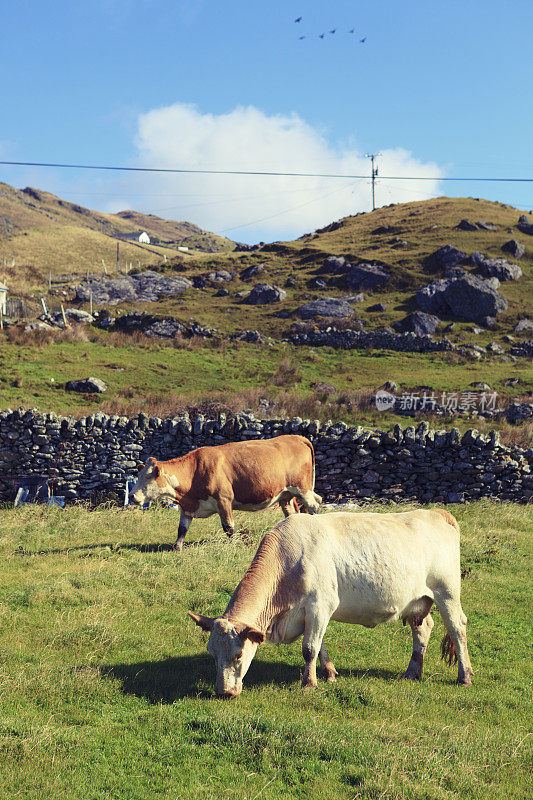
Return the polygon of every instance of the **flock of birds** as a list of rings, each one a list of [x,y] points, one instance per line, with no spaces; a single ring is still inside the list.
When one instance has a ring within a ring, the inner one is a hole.
[[[300,16],[293,21],[296,23],[302,22],[303,17]],[[365,36],[358,41],[363,45],[366,41],[367,37]],[[337,30],[336,28],[329,31],[329,35],[336,34]],[[327,33],[322,33],[317,36],[321,39],[324,39]],[[303,36],[299,36],[299,40],[303,40],[309,37],[305,35],[301,35]],[[349,34],[355,34],[355,28],[353,28],[348,31]]]

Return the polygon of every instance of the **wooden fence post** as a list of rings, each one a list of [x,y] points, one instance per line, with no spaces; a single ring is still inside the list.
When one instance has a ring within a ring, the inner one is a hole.
[[[64,325],[65,329],[67,327],[69,327],[66,316],[63,304],[61,304],[61,309]]]
[[[49,314],[48,313],[46,305],[45,298],[43,297],[41,297],[41,304],[45,315]]]
[[[92,316],[93,312],[93,295],[91,291],[90,296],[90,313]]]

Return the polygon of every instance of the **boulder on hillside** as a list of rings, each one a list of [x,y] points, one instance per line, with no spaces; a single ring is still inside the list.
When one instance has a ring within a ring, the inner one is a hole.
[[[473,223],[466,219],[462,219],[456,227],[456,229],[459,229],[465,231],[476,231],[478,230],[477,226]]]
[[[512,239],[502,245],[501,250],[509,253],[518,260],[524,256],[526,250],[525,246],[521,243],[514,239]]]
[[[92,296],[93,303],[98,304],[103,303],[113,305],[123,302],[150,302],[157,301],[161,295],[168,296],[173,296],[181,293],[192,286],[191,281],[184,277],[163,275],[150,270],[139,273],[110,278],[91,277],[85,280],[77,287],[75,300],[83,302],[88,302]]]
[[[369,312],[382,312],[386,311],[387,307],[387,305],[383,303],[377,303],[367,308],[368,313]]]
[[[256,284],[246,298],[246,303],[254,305],[275,303],[284,300],[286,297],[286,292],[281,288],[275,285],[269,284],[261,284]]]
[[[440,248],[426,258],[424,264],[427,269],[431,271],[443,271],[454,267],[467,261],[468,257],[466,253],[448,244]]]
[[[528,219],[525,215],[521,215],[518,221],[518,225],[517,226],[520,231],[528,235],[533,235],[533,225]]]
[[[102,380],[92,377],[67,382],[65,388],[70,391],[74,391],[82,393],[101,393],[107,390],[107,385]]]
[[[480,322],[489,317],[494,317],[508,308],[507,300],[496,290],[499,283],[496,279],[483,280],[471,274],[466,274],[460,278],[440,279],[419,290],[416,295],[416,301],[421,311],[440,316],[454,316],[471,321]]]
[[[474,224],[476,224],[477,228],[482,230],[489,231],[493,232],[498,230],[498,226],[493,223],[486,221],[478,221]]]
[[[318,273],[337,274],[342,274],[350,270],[351,266],[347,259],[341,256],[332,256],[327,257],[317,271]]]
[[[397,324],[398,329],[405,332],[408,331],[415,333],[417,336],[434,335],[442,321],[437,316],[420,311],[414,311]]]
[[[218,282],[222,282],[229,281],[233,280],[233,275],[229,271],[221,269],[222,270],[217,270],[210,273],[206,276],[209,281],[217,283]]]
[[[381,266],[369,263],[362,263],[350,266],[350,270],[336,280],[337,285],[341,285],[357,291],[372,289],[385,283],[389,280],[389,274],[383,270]]]
[[[344,319],[350,318],[355,312],[348,303],[341,298],[322,298],[305,303],[297,309],[298,316],[302,319],[313,319],[320,316]]]
[[[522,277],[522,270],[518,265],[513,264],[502,258],[490,258],[479,252],[475,251],[470,258],[471,263],[476,266],[481,274],[486,277],[497,277],[500,281],[513,280],[517,280]]]
[[[514,330],[515,333],[521,333],[531,331],[533,331],[533,321],[528,319],[521,319],[517,324]]]
[[[245,281],[249,280],[256,275],[264,271],[264,264],[254,264],[241,271],[240,276],[241,280]]]

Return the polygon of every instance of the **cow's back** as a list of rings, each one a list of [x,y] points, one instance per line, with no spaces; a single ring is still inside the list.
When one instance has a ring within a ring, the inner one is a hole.
[[[433,597],[433,588],[443,585],[454,587],[460,579],[458,531],[437,511],[419,510],[418,511],[386,514],[338,512],[313,516],[302,515],[289,517],[277,526],[281,546],[296,555],[304,569],[303,579],[309,595],[318,588],[331,592],[334,585],[340,601],[339,611],[334,614],[335,619],[366,623],[359,618],[353,619],[354,610],[360,609],[363,618],[365,608],[382,613],[382,619],[373,619],[369,624],[376,624],[384,619],[397,617],[405,606],[415,598],[426,596]],[[347,608],[348,620],[342,610],[343,604]]]
[[[235,498],[236,503],[246,506],[259,505],[278,495],[290,486],[297,486],[305,492],[314,489],[314,452],[311,443],[303,437],[295,435],[285,435],[266,440],[261,439],[200,448],[194,452],[196,463],[195,483],[198,488],[206,486],[207,494],[212,495],[219,491],[221,486],[230,486]]]

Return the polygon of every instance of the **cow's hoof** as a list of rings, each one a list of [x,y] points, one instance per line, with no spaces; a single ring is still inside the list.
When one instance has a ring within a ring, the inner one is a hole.
[[[176,542],[173,548],[175,552],[181,552],[183,548],[183,542]]]
[[[472,680],[471,676],[467,676],[467,677],[460,679],[457,680],[456,684],[459,686],[467,687],[472,685]]]
[[[401,675],[400,676],[400,680],[403,680],[420,681],[422,677],[423,676],[419,673],[415,673],[408,670]]]
[[[336,677],[337,679],[338,674],[337,670],[332,666],[324,670],[327,682],[330,683],[336,682]]]
[[[308,691],[314,690],[318,687],[318,683],[315,681],[314,683],[310,682],[304,683],[302,681],[302,689],[307,692]]]

